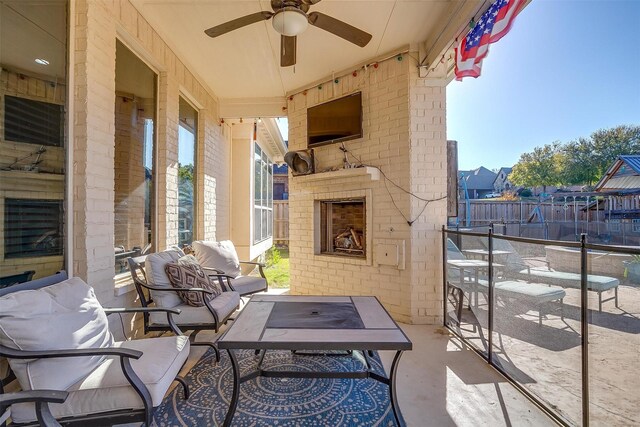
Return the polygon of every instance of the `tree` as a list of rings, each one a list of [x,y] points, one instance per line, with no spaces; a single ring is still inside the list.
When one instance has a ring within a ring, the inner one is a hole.
[[[542,186],[544,191],[546,191],[546,187],[552,185],[559,185],[561,182],[561,170],[560,166],[563,162],[563,155],[560,142],[553,142],[555,143],[534,148],[533,152],[522,154],[518,162],[514,167],[509,177],[510,181],[517,185],[528,187]]]
[[[594,145],[592,139],[580,138],[576,141],[572,141],[562,147],[563,155],[563,163],[561,166],[561,174],[563,183],[571,185],[582,184],[587,184],[591,185],[598,180],[601,175],[599,171],[599,161],[594,155]]]
[[[608,129],[602,129],[595,132],[590,136],[593,144],[593,155],[596,160],[596,167],[598,171],[598,178],[602,176],[610,165],[615,161],[618,156],[628,154],[640,154],[640,126],[632,126],[623,125]]]

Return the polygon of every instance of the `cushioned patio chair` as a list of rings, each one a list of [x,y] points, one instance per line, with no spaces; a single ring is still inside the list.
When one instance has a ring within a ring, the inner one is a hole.
[[[189,354],[190,344],[188,338],[180,333],[171,317],[180,310],[157,308],[103,308],[98,301],[92,288],[78,278],[67,279],[66,273],[61,272],[53,276],[0,289],[0,356],[6,357],[22,390],[55,390],[67,392],[68,396],[64,402],[50,407],[52,415],[63,424],[88,425],[105,425],[138,421],[144,421],[148,427],[151,423],[154,408],[160,405],[171,384],[177,380],[184,388],[184,397],[188,399],[188,389],[183,379],[178,375]],[[163,313],[177,335],[117,342],[109,330],[107,315],[130,312]],[[38,421],[33,403],[14,403],[11,408],[11,415],[14,425],[32,425]]]
[[[247,296],[259,292],[268,291],[268,283],[263,270],[265,264],[247,261],[240,261],[232,241],[217,241],[196,241],[192,242],[192,248],[199,263],[204,267],[224,276],[217,276],[220,281],[226,279],[228,288],[237,292],[242,296]],[[251,265],[258,268],[260,277],[242,275],[241,264]]]
[[[128,259],[130,270],[139,299],[142,307],[157,307],[180,310],[180,314],[173,317],[179,328],[184,331],[193,331],[189,336],[192,345],[211,347],[216,353],[216,357],[219,362],[219,351],[213,342],[195,342],[196,336],[202,330],[212,330],[217,333],[220,327],[227,322],[239,306],[240,302],[240,296],[237,292],[226,290],[211,300],[212,292],[202,288],[177,288],[173,287],[165,270],[167,264],[177,261],[185,255],[180,249],[170,249],[166,251]],[[144,314],[144,330],[145,334],[152,331],[166,331],[171,329],[171,325],[167,322],[167,318],[158,313],[151,312]],[[198,293],[203,295],[204,305],[196,307],[187,304],[179,297],[179,293],[185,291]]]
[[[509,241],[500,239],[494,239],[493,247],[497,250],[502,250],[510,252],[506,257],[505,267],[509,274],[515,277],[523,280],[540,282],[565,288],[581,289],[581,275],[577,273],[565,272],[552,269],[546,260],[522,258]],[[618,279],[608,276],[587,274],[587,290],[598,293],[599,311],[602,311],[602,303],[615,300],[615,307],[619,307],[618,300],[618,287],[620,283]],[[602,299],[602,293],[610,290],[614,290],[614,296],[606,299]],[[546,265],[537,266],[531,265],[536,262],[541,262]]]
[[[496,298],[502,301],[505,307],[511,307],[515,305],[527,308],[533,306],[538,312],[538,322],[541,326],[544,314],[549,313],[549,304],[558,301],[560,305],[560,317],[564,318],[563,300],[566,294],[563,288],[544,284],[513,280],[498,280],[493,281]],[[471,304],[472,294],[480,292],[487,296],[489,283],[486,278],[474,277],[473,272],[463,272],[462,281],[459,269],[448,268],[448,285],[457,291],[456,305],[458,322],[461,318],[464,293],[468,293],[469,306]],[[452,241],[447,238],[447,260],[455,259],[462,260],[467,259]]]

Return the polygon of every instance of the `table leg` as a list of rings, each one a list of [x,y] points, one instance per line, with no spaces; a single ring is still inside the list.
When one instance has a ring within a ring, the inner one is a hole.
[[[226,427],[230,427],[238,402],[239,398],[240,376],[240,371],[238,363],[235,355],[234,350],[228,349],[227,351],[231,360],[233,377],[233,383],[232,396],[227,414],[226,415],[223,426]]]
[[[399,408],[396,390],[396,376],[400,358],[401,358],[403,351],[397,351],[392,363],[389,378],[389,388],[391,404],[393,412],[396,422],[399,427],[403,427],[406,425]]]

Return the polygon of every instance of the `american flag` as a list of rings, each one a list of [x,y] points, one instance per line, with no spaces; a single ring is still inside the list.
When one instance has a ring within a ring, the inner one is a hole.
[[[496,0],[483,15],[467,35],[463,38],[455,49],[456,62],[455,67],[456,80],[462,80],[463,77],[478,77],[481,71],[482,61],[488,53],[490,44],[498,41],[509,31],[516,16],[523,8],[526,4],[528,0]]]

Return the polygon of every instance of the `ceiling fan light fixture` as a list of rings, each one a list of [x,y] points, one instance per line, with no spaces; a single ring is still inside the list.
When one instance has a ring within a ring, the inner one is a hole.
[[[308,19],[305,13],[299,9],[294,7],[284,7],[275,13],[272,18],[272,23],[274,30],[283,35],[291,37],[296,36],[304,32],[308,26]]]

